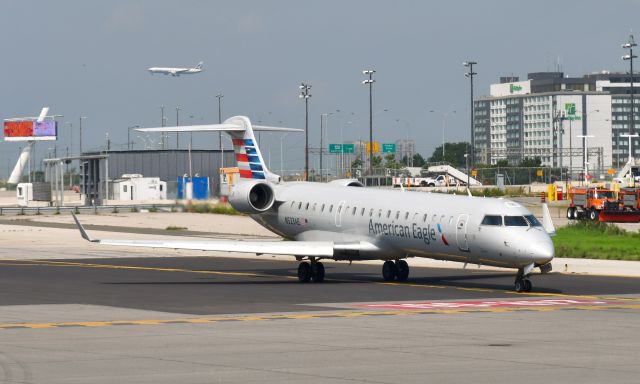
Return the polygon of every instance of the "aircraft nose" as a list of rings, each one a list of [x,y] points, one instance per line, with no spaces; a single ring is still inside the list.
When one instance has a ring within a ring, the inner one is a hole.
[[[547,235],[545,239],[540,239],[533,244],[532,245],[532,252],[534,263],[537,265],[543,265],[548,263],[554,258],[555,254],[554,246],[552,241]]]

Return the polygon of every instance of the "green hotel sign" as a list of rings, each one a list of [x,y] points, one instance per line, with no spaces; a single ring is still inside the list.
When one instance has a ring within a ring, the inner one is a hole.
[[[513,84],[510,84],[510,93],[521,91],[522,91],[522,86]]]
[[[572,116],[576,114],[576,107],[575,103],[565,103],[564,107],[565,107],[566,114]]]

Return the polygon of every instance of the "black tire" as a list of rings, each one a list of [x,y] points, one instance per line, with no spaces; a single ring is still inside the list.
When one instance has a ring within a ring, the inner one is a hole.
[[[532,288],[532,284],[530,280],[529,279],[525,279],[524,282],[524,292],[531,292]]]
[[[410,272],[408,263],[404,260],[397,260],[395,263],[396,268],[397,272],[396,277],[398,281],[405,281],[408,279],[409,273]]]
[[[567,208],[567,219],[570,220],[574,219],[574,216],[573,209],[574,208],[571,207]]]
[[[395,263],[392,261],[388,260],[384,262],[382,270],[382,274],[385,281],[393,281],[396,277],[397,273],[397,269]]]
[[[420,184],[420,187],[426,187],[429,185],[424,181],[423,180]]]
[[[596,209],[592,208],[591,208],[589,212],[589,219],[593,221],[598,221],[599,216],[599,212]]]
[[[428,187],[435,187],[435,183],[430,183],[429,182]]]
[[[516,292],[520,293],[524,292],[525,288],[525,286],[524,279],[516,279],[514,287]]]
[[[298,277],[299,281],[303,283],[307,283],[311,280],[312,274],[312,269],[308,262],[303,262],[299,264],[298,271]]]
[[[313,272],[312,277],[312,281],[316,283],[320,283],[324,281],[325,275],[325,269],[323,263],[319,262],[317,262],[312,266]]]

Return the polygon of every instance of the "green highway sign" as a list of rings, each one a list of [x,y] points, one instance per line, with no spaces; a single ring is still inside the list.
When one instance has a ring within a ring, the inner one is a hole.
[[[348,153],[352,154],[355,153],[355,145],[353,144],[342,144],[343,152],[344,153]]]
[[[386,143],[388,144],[383,143],[382,146],[382,152],[385,153],[396,153],[396,144],[392,143]]]
[[[342,153],[352,154],[355,153],[355,145],[353,144],[330,144],[329,147],[329,152],[337,154]]]
[[[565,110],[568,115],[572,116],[576,114],[576,107],[575,103],[565,103]]]

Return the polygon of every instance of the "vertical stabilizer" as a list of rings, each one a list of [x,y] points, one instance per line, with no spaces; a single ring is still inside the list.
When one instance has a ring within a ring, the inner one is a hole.
[[[272,182],[280,182],[280,176],[272,173],[268,170],[263,159],[260,149],[254,135],[253,128],[249,119],[243,116],[238,116],[227,119],[225,122],[242,126],[245,130],[237,131],[227,131],[232,139],[237,165],[239,169],[241,179],[265,179]]]

